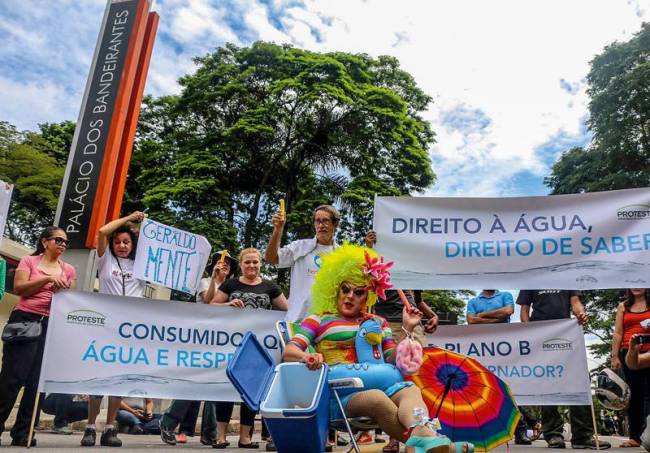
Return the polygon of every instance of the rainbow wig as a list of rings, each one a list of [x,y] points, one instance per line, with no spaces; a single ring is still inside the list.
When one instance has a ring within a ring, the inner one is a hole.
[[[384,282],[390,287],[388,269],[392,263],[385,265],[379,254],[370,248],[353,245],[346,242],[330,253],[323,256],[321,266],[315,276],[311,290],[312,300],[311,312],[318,315],[337,312],[337,299],[340,286],[344,281],[356,286],[365,286],[369,288],[366,304],[367,311],[377,302],[377,293],[376,289],[377,276],[374,270],[378,268],[380,261],[382,266]],[[383,288],[379,291],[383,297]]]

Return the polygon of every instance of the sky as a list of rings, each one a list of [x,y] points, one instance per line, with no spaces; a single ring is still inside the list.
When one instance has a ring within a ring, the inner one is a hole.
[[[396,56],[422,89],[435,100],[424,115],[437,135],[437,142],[429,149],[438,182],[425,193],[434,196],[514,196],[547,194],[543,179],[562,151],[589,144],[587,80],[590,60],[609,43],[630,39],[650,17],[650,3],[639,0],[429,0],[408,1],[332,0],[158,0],[153,4],[161,19],[145,92],[156,96],[179,93],[178,77],[196,70],[191,57],[203,55],[228,42],[247,45],[257,40],[273,41],[320,52],[337,51]],[[39,123],[76,119],[105,5],[105,0],[3,0],[0,5],[0,118],[22,129],[36,130]]]

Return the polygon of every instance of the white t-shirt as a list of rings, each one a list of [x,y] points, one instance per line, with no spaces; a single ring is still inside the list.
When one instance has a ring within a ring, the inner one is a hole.
[[[291,267],[291,278],[288,303],[288,310],[286,316],[287,322],[294,322],[297,320],[303,319],[308,315],[311,304],[311,288],[316,272],[320,269],[322,256],[334,250],[335,245],[325,245],[317,244],[316,238],[301,240],[295,241],[280,249],[278,253],[279,257],[278,267],[282,268]]]
[[[97,258],[99,279],[99,292],[104,294],[121,295],[136,297],[143,297],[146,282],[138,279],[133,279],[134,260],[132,259],[115,257],[111,252],[110,248],[106,247],[105,253]],[[123,290],[123,281],[124,283],[124,293]]]
[[[204,303],[203,298],[202,300],[201,294],[209,289],[209,286],[211,281],[211,277],[205,277],[207,278],[202,278],[199,283],[199,285],[196,297],[196,301],[200,303]],[[215,283],[215,294],[220,285],[218,284],[220,283]]]

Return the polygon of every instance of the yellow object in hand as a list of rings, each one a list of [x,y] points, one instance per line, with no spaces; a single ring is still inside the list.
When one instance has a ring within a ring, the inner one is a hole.
[[[225,259],[227,251],[225,250],[224,249],[221,253],[219,261],[222,263],[226,260]]]
[[[284,199],[280,199],[280,211],[284,213],[285,211],[285,203]]]

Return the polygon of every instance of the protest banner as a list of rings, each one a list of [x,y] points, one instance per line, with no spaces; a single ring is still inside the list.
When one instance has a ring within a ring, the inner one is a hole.
[[[38,390],[50,393],[90,394],[195,400],[240,401],[239,395],[230,382],[225,372],[229,360],[247,331],[253,331],[275,360],[279,362],[280,352],[275,326],[276,321],[283,319],[284,312],[265,310],[245,310],[222,306],[170,302],[68,290],[56,293],[53,299]]]
[[[428,346],[436,346],[462,354],[477,360],[497,376],[508,383],[517,403],[521,405],[591,405],[590,381],[587,364],[584,336],[582,329],[575,319],[558,320],[523,323],[451,326],[440,326],[435,333],[426,337]]]
[[[0,238],[2,238],[6,224],[7,220],[10,203],[13,190],[13,186],[1,180],[0,181]]]
[[[521,289],[595,289],[650,286],[650,189],[631,189],[618,191],[538,197],[508,198],[436,198],[414,197],[376,197],[373,228],[377,233],[377,251],[394,264],[391,272],[395,287],[414,289],[516,288]]]
[[[147,218],[142,223],[140,230],[134,267],[134,274],[135,278],[160,284],[169,288],[188,293],[194,293],[198,286],[211,252],[211,247],[207,239],[201,236],[159,223]]]

